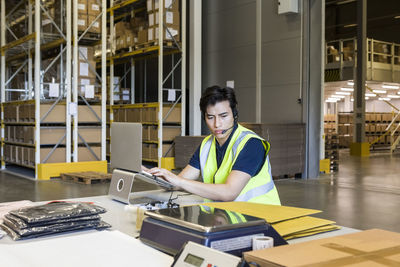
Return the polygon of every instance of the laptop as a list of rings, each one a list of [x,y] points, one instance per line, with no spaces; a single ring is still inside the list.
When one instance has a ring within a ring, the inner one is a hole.
[[[142,158],[142,125],[139,123],[123,123],[115,122],[111,124],[111,154],[111,167],[113,171],[112,179],[110,184],[109,195],[112,199],[128,204],[148,203],[157,201],[151,198],[135,199],[130,200],[129,196],[131,192],[134,179],[140,179],[149,183],[155,184],[167,190],[171,190],[175,187],[170,183],[163,179],[142,171],[141,172]]]

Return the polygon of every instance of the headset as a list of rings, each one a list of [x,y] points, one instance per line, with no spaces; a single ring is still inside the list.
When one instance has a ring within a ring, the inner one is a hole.
[[[222,134],[224,134],[231,129],[235,127],[238,121],[238,112],[236,107],[233,107],[232,110],[233,116],[234,118],[234,122],[233,126],[229,127],[228,129],[224,129],[222,132]]]

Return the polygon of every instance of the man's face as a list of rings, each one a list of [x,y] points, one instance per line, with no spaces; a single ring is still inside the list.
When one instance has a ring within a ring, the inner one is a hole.
[[[232,111],[230,104],[228,100],[219,102],[214,105],[209,105],[206,112],[205,116],[205,120],[208,127],[212,134],[216,137],[220,144],[225,142],[234,128],[230,128],[234,125],[234,119]],[[222,131],[228,129],[230,129],[224,133]]]

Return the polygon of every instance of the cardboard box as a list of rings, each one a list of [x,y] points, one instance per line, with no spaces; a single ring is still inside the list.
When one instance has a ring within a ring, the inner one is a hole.
[[[176,41],[180,41],[180,33],[179,26],[173,25],[166,27],[169,29],[164,28],[164,34],[163,39],[166,40],[173,40],[173,37]],[[159,28],[155,26],[154,35],[155,33],[154,38],[156,40],[158,40],[159,32]]]
[[[177,11],[166,11],[164,14],[163,19],[164,17],[163,23],[168,27],[174,25],[178,27],[179,29],[180,21],[180,13]],[[158,11],[148,15],[149,21],[149,27],[153,26],[157,26],[159,23],[159,13]]]
[[[77,6],[78,12],[78,14],[87,15],[88,9],[87,0],[80,0],[76,1],[78,2]]]
[[[94,111],[101,120],[101,106],[99,105],[91,105],[91,109],[86,105],[79,105],[78,108],[78,121],[79,123],[92,122],[99,122],[99,121],[96,116],[93,112]],[[93,110],[93,111],[91,110],[92,108]]]
[[[87,14],[78,14],[77,23],[78,27],[78,31],[81,32],[85,31],[88,25],[88,18]]]
[[[101,147],[91,146],[92,151],[93,151],[96,156],[93,155],[90,150],[86,147],[78,147],[78,161],[96,161],[101,160]]]
[[[95,75],[94,71],[96,68],[96,61],[92,60],[87,60],[89,61],[79,61],[79,65],[78,72],[79,78],[91,78],[95,79],[96,77],[96,73]],[[90,63],[90,67],[89,65]]]
[[[173,144],[163,144],[162,151],[162,157],[175,157],[175,145]]]
[[[7,161],[9,161],[11,156],[11,149],[9,145],[5,144],[4,147],[4,159]]]
[[[78,87],[79,93],[83,96],[85,96],[86,86],[87,85],[95,85],[96,78],[79,78],[78,81]]]
[[[176,136],[180,136],[181,134],[181,127],[179,126],[163,126],[163,131],[162,136],[163,141],[172,141],[174,140]]]
[[[150,153],[149,158],[153,160],[157,160],[158,158],[158,149],[157,144],[149,144],[149,149]]]
[[[400,265],[400,234],[383,230],[375,229],[329,238],[321,239],[300,243],[253,251],[244,253],[244,257],[247,262],[254,262],[258,264],[262,267],[267,266],[362,266],[396,266]]]
[[[179,0],[164,0],[164,11],[166,10],[175,11],[179,11]],[[154,0],[154,10],[158,10],[159,8],[159,0]]]
[[[90,127],[80,126],[78,131],[80,136],[84,139],[86,143],[100,143],[101,141],[101,128],[99,127]],[[83,142],[79,137],[79,143],[83,143]]]
[[[33,144],[35,140],[35,127],[33,126],[25,126],[24,129],[24,141],[22,142],[29,144]],[[41,144],[43,144],[47,141],[46,140],[42,140],[43,139],[47,137],[43,136],[42,138],[42,130],[41,128]],[[65,130],[64,131],[65,133]]]
[[[138,40],[137,35],[136,33],[132,32],[128,32],[125,37],[125,43],[126,47],[134,46],[137,40]]]
[[[115,37],[125,36],[125,32],[129,31],[131,27],[129,22],[121,21],[115,24]]]
[[[150,157],[150,144],[143,143],[142,146],[142,158],[145,159],[149,159]]]
[[[150,126],[146,125],[142,125],[142,140],[145,141],[150,141]]]
[[[80,62],[81,61],[89,60],[90,61],[94,61],[94,48],[90,46],[79,46],[78,49],[79,49],[78,54]]]
[[[156,125],[153,125],[149,126],[150,137],[149,137],[151,141],[158,141],[158,126]]]
[[[97,0],[88,0],[88,15],[91,16],[98,16],[101,12],[101,7]]]
[[[138,44],[140,44],[148,42],[148,33],[147,29],[143,29],[143,30],[138,31]]]
[[[178,105],[174,107],[166,119],[165,122],[170,123],[180,123],[181,121],[181,106],[178,106]],[[171,108],[170,106],[163,106],[163,118],[165,118],[165,117]]]
[[[95,15],[88,15],[88,26],[92,24],[93,22],[93,24],[88,31],[88,32],[93,33],[101,33],[101,16],[100,18],[96,20],[97,16]]]
[[[119,109],[114,109],[113,111],[114,117],[114,121],[117,122],[125,122],[126,120],[126,113],[125,109],[121,109],[123,108]]]
[[[56,148],[49,158],[48,158],[46,162],[44,162],[45,159],[48,155],[51,152],[52,148],[41,148],[40,151],[40,162],[43,163],[55,163],[66,162],[66,149],[62,147],[57,147],[59,148]],[[31,160],[31,163],[35,162],[34,161]]]
[[[134,108],[130,109],[126,109],[126,121],[129,122],[141,122],[142,120],[142,109],[138,108]]]
[[[33,148],[28,148],[29,158],[29,162],[28,164],[32,166],[35,166],[35,149]]]
[[[65,123],[66,115],[66,106],[61,104],[60,104],[58,105],[57,105],[53,108],[42,122],[45,123]],[[40,107],[40,118],[44,118],[43,117],[50,109],[52,105],[50,104],[41,104]]]

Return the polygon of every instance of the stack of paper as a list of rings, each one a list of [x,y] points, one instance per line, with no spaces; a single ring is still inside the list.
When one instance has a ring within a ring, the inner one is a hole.
[[[265,219],[283,238],[287,240],[299,237],[303,237],[339,229],[341,228],[336,225],[334,221],[307,216],[321,212],[318,210],[298,208],[294,207],[271,205],[246,202],[211,202],[209,203],[201,204],[211,207],[233,211],[248,215]]]

